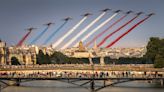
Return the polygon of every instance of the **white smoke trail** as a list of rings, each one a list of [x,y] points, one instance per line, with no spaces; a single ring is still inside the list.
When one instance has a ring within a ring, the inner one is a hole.
[[[71,33],[75,31],[75,29],[76,29],[86,20],[88,16],[86,16],[83,18],[71,29],[63,36],[59,39],[57,40],[58,41],[53,44],[53,48],[56,48],[60,43],[64,41],[64,39],[70,35]]]
[[[101,14],[87,26],[83,29],[75,36],[60,49],[65,49],[66,48],[70,45],[79,37],[85,32],[93,25],[103,17],[106,13],[107,12],[104,12]]]
[[[82,41],[83,42],[94,33],[106,24],[114,18],[118,13],[115,13],[105,21],[103,22],[98,26],[90,32],[83,38],[79,41]],[[78,46],[78,41],[75,45],[72,46],[76,47]]]

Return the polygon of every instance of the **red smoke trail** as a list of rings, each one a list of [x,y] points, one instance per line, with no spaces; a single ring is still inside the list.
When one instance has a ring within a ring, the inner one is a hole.
[[[23,43],[32,31],[30,30],[18,43],[16,46],[22,46]]]
[[[126,23],[120,27],[119,28],[108,35],[98,44],[98,48],[99,47],[110,37],[115,33],[117,32],[130,23],[138,17],[140,17],[138,16],[142,13],[138,13],[136,16]]]
[[[112,46],[113,45],[123,37],[133,30],[133,29],[142,23],[150,17],[151,17],[151,15],[147,15],[149,16],[143,19],[133,26],[127,31],[121,35],[116,39],[112,42],[105,47],[108,48]]]
[[[101,36],[115,25],[126,17],[128,14],[127,14],[123,16],[115,22],[105,30],[103,31],[92,39],[92,40],[85,45],[87,47],[92,43],[99,37]]]

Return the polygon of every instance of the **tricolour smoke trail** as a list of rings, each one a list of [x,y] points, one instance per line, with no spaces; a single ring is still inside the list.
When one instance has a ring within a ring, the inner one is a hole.
[[[115,13],[105,21],[98,26],[90,32],[84,37],[79,41],[82,41],[83,42],[94,33],[106,24],[115,17],[118,13]],[[78,43],[77,43],[73,46],[78,46]]]
[[[83,29],[69,41],[69,42],[64,45],[61,49],[63,49],[69,45],[73,42],[85,32],[93,25],[99,20],[107,13],[105,12],[104,12],[101,14],[94,20],[88,25]]]
[[[110,29],[122,20],[129,14],[132,12],[130,11],[128,12],[123,16],[116,21],[106,29],[97,35],[90,41],[86,43],[85,47],[87,47],[91,44],[97,40],[95,39],[97,39],[101,36],[106,32],[110,30],[108,29]]]
[[[133,30],[135,28],[146,20],[150,17],[151,17],[152,14],[149,15],[145,18],[143,19],[133,26],[131,28],[121,35],[116,39],[112,42],[105,47],[108,48],[112,46],[113,45],[123,37]]]
[[[80,20],[79,23],[78,23],[71,29],[63,36],[59,39],[57,40],[58,41],[53,44],[53,48],[55,48],[62,42],[63,42],[66,37],[67,37],[73,32],[86,20],[88,16],[86,16]]]
[[[35,43],[36,43],[37,40],[48,30],[49,26],[47,26],[37,37],[30,42],[30,46],[31,45]]]
[[[119,31],[127,25],[131,23],[133,21],[138,17],[140,17],[138,16],[142,13],[137,14],[134,18],[133,18],[120,27],[111,33],[106,36],[98,45],[99,48],[102,44],[103,45],[104,42],[110,37],[114,34]]]
[[[103,17],[106,13],[107,12],[104,12],[101,14],[87,26],[83,29],[76,35],[70,40],[68,40],[70,41],[66,43],[61,49],[65,49],[66,48],[70,45],[79,37],[85,32],[93,25]]]
[[[66,21],[55,31],[45,40],[43,44],[46,45],[55,35],[59,30],[60,32],[60,28],[61,30],[64,26],[64,24],[65,26],[68,21]]]
[[[29,30],[28,34],[27,32],[26,34],[18,43],[16,46],[22,46],[23,42],[25,41],[32,31],[33,30]]]

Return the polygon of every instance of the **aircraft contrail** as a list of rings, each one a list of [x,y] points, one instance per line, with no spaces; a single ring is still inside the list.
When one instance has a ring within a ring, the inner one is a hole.
[[[140,21],[133,26],[124,33],[121,35],[116,39],[112,42],[105,47],[108,48],[112,46],[113,45],[123,37],[133,30],[135,28],[145,21],[153,15],[155,14],[153,13],[150,14],[145,18]]]
[[[102,27],[112,20],[118,13],[119,11],[120,13],[120,10],[116,12],[110,17],[105,21],[98,26],[90,32],[84,37],[79,41],[82,41],[83,42],[94,33],[100,29]],[[78,44],[77,42],[74,46],[76,46],[74,47],[78,46]]]
[[[98,45],[99,48],[102,44],[103,45],[104,42],[110,37],[117,32],[123,28],[127,25],[129,24],[137,18],[140,17],[138,16],[142,14],[142,12],[138,13],[137,14],[137,15],[123,25],[111,33],[106,36]]]
[[[48,29],[48,27],[46,27],[37,37],[30,42],[30,45],[35,44],[33,43],[37,43],[36,42]]]
[[[55,35],[59,30],[60,32],[60,28],[61,30],[64,26],[64,24],[65,26],[68,21],[66,21],[56,30],[45,40],[43,44],[46,45]]]
[[[26,30],[28,30],[28,32],[24,35],[26,36],[22,36],[24,37],[18,42],[16,46],[22,46],[23,42],[25,41],[32,31],[32,30],[36,28],[30,28]]]
[[[33,44],[36,43],[37,39],[38,41],[40,37],[47,31],[50,26],[51,25],[55,23],[48,23],[44,25],[48,26],[40,33],[40,34],[35,37],[35,39],[33,39],[30,43],[31,46]]]
[[[85,32],[93,25],[99,20],[107,13],[105,12],[109,10],[110,9],[106,9],[102,11],[104,12],[101,14],[87,26],[83,29],[76,35],[67,43],[60,49],[65,49],[67,47],[72,43]]]
[[[57,40],[58,41],[53,44],[53,48],[55,48],[62,42],[63,42],[66,37],[67,37],[73,32],[86,20],[88,16],[86,16],[83,18],[71,29],[63,36],[59,39]]]
[[[132,12],[133,11],[128,11],[127,13],[116,21],[106,29],[94,37],[93,39],[86,43],[85,47],[87,47],[91,44],[97,40],[95,39],[97,39],[101,36],[106,32],[110,30],[108,29],[110,29],[122,20],[126,17],[128,17],[126,16]]]

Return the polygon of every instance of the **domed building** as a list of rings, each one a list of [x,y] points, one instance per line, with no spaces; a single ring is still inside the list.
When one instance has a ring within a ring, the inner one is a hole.
[[[77,50],[74,52],[72,57],[80,58],[84,58],[93,57],[92,53],[88,52],[88,49],[87,51],[85,47],[82,42],[81,40],[79,43],[78,50]]]

